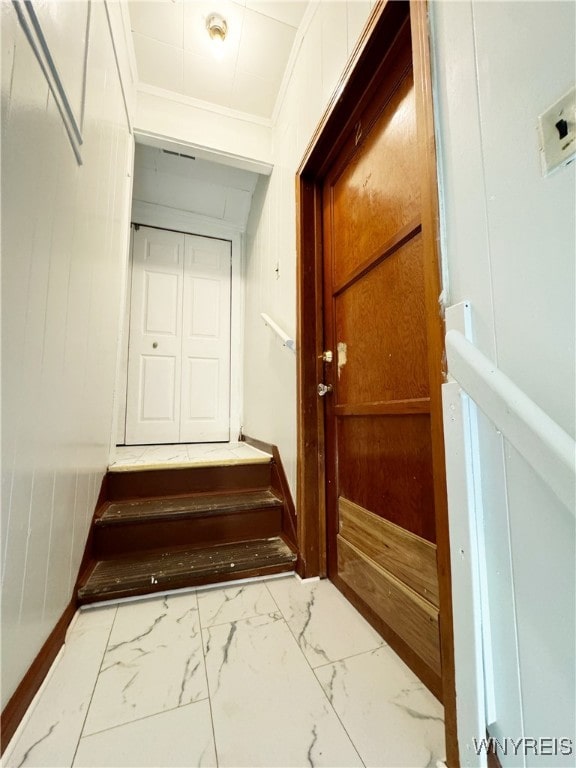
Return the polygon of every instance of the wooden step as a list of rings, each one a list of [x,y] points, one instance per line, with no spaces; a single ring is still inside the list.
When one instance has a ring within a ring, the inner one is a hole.
[[[204,493],[232,492],[268,488],[271,484],[271,462],[218,466],[198,466],[171,468],[116,471],[109,471],[106,476],[105,499],[117,501],[141,498],[163,497]]]
[[[185,547],[195,549],[211,545],[266,538],[279,535],[282,530],[282,501],[269,490],[211,494],[198,494],[186,497],[174,497],[108,502],[94,520],[93,535],[95,559],[109,559],[144,551]]]
[[[121,525],[134,522],[150,522],[156,520],[169,521],[191,516],[196,518],[264,508],[281,507],[283,502],[269,490],[258,490],[229,493],[207,494],[197,494],[192,496],[129,500],[111,502],[104,506],[102,512],[93,522],[99,527],[114,525]]]
[[[237,579],[295,571],[296,555],[279,536],[197,549],[184,549],[141,554],[136,556],[97,561],[77,591],[79,603],[86,603],[144,594],[171,589],[197,586]]]

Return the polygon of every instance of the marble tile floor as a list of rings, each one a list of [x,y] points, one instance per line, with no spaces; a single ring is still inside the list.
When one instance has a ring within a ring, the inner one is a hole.
[[[245,442],[232,442],[228,443],[182,444],[163,445],[117,446],[115,459],[109,466],[110,471],[124,471],[136,469],[147,469],[168,466],[172,467],[195,466],[226,465],[249,463],[262,463],[270,461],[271,455],[253,447]]]
[[[5,754],[2,764],[10,768],[25,766],[152,766],[292,767],[353,766],[436,768],[444,758],[443,707],[328,580],[303,582],[293,575],[208,588],[169,593],[144,599],[87,607],[79,612],[69,630],[66,644],[51,674]]]

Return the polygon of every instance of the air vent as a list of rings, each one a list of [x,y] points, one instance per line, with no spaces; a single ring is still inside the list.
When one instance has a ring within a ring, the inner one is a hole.
[[[163,149],[162,152],[166,154],[179,157],[184,158],[191,160],[197,159],[193,156],[188,155],[176,152]]]

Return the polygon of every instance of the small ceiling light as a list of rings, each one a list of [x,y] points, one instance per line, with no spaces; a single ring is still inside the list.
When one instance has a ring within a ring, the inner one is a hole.
[[[213,50],[216,56],[223,56],[223,46],[227,32],[227,22],[223,17],[217,14],[212,14],[207,20],[206,26],[213,45]]]

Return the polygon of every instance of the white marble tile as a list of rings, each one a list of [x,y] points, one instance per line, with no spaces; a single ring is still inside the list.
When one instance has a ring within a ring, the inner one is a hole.
[[[144,451],[137,463],[147,463],[151,464],[162,463],[174,463],[185,462],[189,459],[186,445],[181,445],[176,445],[148,446]]]
[[[205,627],[252,617],[258,615],[276,612],[277,608],[265,584],[259,583],[255,584],[243,584],[223,589],[214,589],[197,592],[201,626]]]
[[[335,587],[327,579],[304,584],[295,578],[266,582],[271,593],[310,664],[314,667],[374,649],[384,644],[383,640],[378,634]]]
[[[117,471],[137,467],[164,465],[196,465],[220,463],[241,463],[245,461],[266,461],[270,459],[270,455],[242,442],[233,442],[229,443],[212,443],[134,446],[119,446],[116,450],[116,457],[110,468]]]
[[[389,646],[374,651],[318,668],[315,673],[367,767],[382,768],[429,768],[445,758],[443,707],[393,651]]]
[[[203,458],[209,451],[214,450],[215,446],[214,444],[187,444],[187,450],[190,460],[199,460]]]
[[[219,461],[224,462],[229,462],[234,461],[235,458],[231,451],[226,447],[221,447],[219,448],[215,448],[204,453],[198,460],[200,463],[217,462]]]
[[[70,766],[81,734],[89,703],[116,612],[116,606],[81,612],[68,634],[63,654],[22,732],[13,745],[8,747],[2,764],[6,766],[36,766],[43,768],[54,766]]]
[[[115,461],[110,466],[112,467],[125,465],[139,459],[143,454],[145,449],[142,446],[136,447],[121,446],[116,448],[116,452]]]
[[[121,604],[119,607],[87,717],[84,736],[124,723],[207,698],[207,688],[201,641],[197,602],[195,592],[154,598],[146,601]]]
[[[216,762],[209,701],[201,701],[82,738],[73,766],[85,768],[124,767],[147,768],[186,766],[217,766]]]
[[[276,613],[204,629],[203,633],[217,752],[220,766],[247,766],[251,768],[281,766],[347,766],[362,766],[360,759],[280,614]]]
[[[259,459],[269,459],[272,455],[245,443],[240,443],[237,447],[231,448],[231,452],[235,457],[248,460]]]

